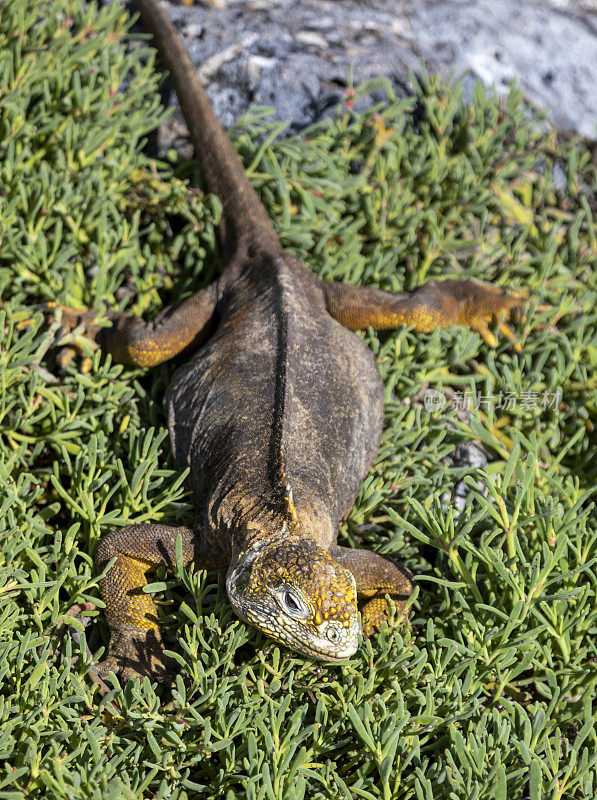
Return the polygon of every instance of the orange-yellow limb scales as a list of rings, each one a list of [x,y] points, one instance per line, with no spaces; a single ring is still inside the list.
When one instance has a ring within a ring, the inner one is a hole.
[[[218,283],[215,282],[186,300],[166,308],[151,322],[145,322],[137,317],[108,310],[103,314],[109,322],[108,326],[99,325],[97,321],[102,312],[94,310],[79,310],[64,306],[60,306],[61,320],[61,336],[80,326],[85,336],[99,345],[104,353],[110,353],[115,362],[134,366],[149,367],[162,363],[183,352],[191,352],[200,347],[210,334],[218,297]],[[76,345],[69,345],[63,348],[58,360],[61,367],[65,368],[77,351]],[[48,323],[57,316],[58,304],[49,301],[42,309]],[[20,324],[24,327],[32,322],[33,318]]]
[[[479,333],[486,343],[494,347],[497,341],[489,326],[500,322],[500,331],[507,339],[515,342],[516,349],[520,349],[513,332],[505,322],[519,314],[526,301],[523,297],[505,292],[499,288],[466,279],[456,279],[443,281],[430,281],[411,293],[392,293],[373,288],[326,282],[322,283],[329,312],[336,320],[349,329],[354,331],[370,327],[380,330],[396,328],[401,325],[410,325],[418,332],[426,333],[438,328],[446,328],[456,325],[464,325]]]
[[[398,614],[403,610],[412,591],[411,572],[406,568],[371,551],[353,549],[335,546],[330,549],[329,553],[333,560],[351,572],[356,582],[357,597],[366,601],[361,610],[361,615],[363,635],[368,637],[380,628],[382,623],[389,620],[389,611],[385,598],[388,594],[395,603]]]
[[[106,619],[111,631],[110,643],[107,657],[99,666],[100,674],[107,675],[111,670],[127,679],[142,672],[150,674],[161,682],[168,682],[171,677],[172,666],[164,654],[154,601],[143,589],[147,584],[147,575],[161,565],[172,571],[176,561],[176,540],[181,537],[183,567],[193,563],[199,568],[218,568],[222,566],[215,550],[206,546],[199,533],[185,527],[173,527],[155,524],[141,524],[113,530],[100,541],[96,551],[95,562],[99,573],[115,558],[114,564],[100,582],[100,592],[106,606]]]

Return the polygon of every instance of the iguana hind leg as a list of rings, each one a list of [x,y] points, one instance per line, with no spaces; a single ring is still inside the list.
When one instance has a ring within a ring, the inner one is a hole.
[[[479,333],[490,346],[496,346],[496,339],[490,328],[491,323],[500,322],[500,332],[508,339],[514,341],[516,350],[520,347],[506,321],[519,315],[526,301],[523,297],[505,292],[499,288],[465,279],[430,281],[411,293],[392,293],[373,288],[330,282],[322,282],[328,310],[333,317],[350,330],[358,330],[369,326],[379,330],[395,328],[400,325],[410,325],[418,332],[426,333],[438,328],[445,328],[455,325],[465,325]]]
[[[334,546],[328,551],[333,560],[350,571],[355,579],[357,593],[357,597],[368,600],[361,609],[363,635],[367,637],[380,628],[381,624],[389,619],[389,613],[385,595],[389,595],[394,601],[398,612],[402,612],[412,591],[411,574],[408,569],[371,551]]]
[[[78,310],[48,302],[42,309],[48,323],[55,317],[60,309],[61,321],[60,336],[81,326],[86,337],[99,345],[103,352],[111,354],[114,361],[125,364],[147,367],[162,363],[186,350],[190,351],[199,347],[210,334],[218,297],[217,283],[213,283],[186,300],[165,308],[153,322],[145,322],[141,319],[127,314],[110,311],[102,312],[94,310]],[[77,352],[77,346],[66,346],[59,357],[59,362],[64,368]],[[97,323],[102,315],[110,322],[107,327]],[[32,318],[19,323],[23,327],[33,322]]]
[[[95,561],[97,570],[101,572],[114,557],[115,562],[100,582],[100,592],[106,607],[106,617],[111,634],[107,657],[98,666],[98,672],[106,676],[111,669],[125,680],[131,677],[146,675],[165,684],[172,680],[172,665],[164,655],[155,605],[151,596],[142,590],[147,584],[147,574],[162,564],[171,570],[174,566],[177,536],[181,536],[183,565],[196,564],[201,568],[216,568],[223,565],[214,562],[217,557],[197,532],[185,527],[175,527],[148,524],[130,526],[112,531],[101,540],[96,551]]]

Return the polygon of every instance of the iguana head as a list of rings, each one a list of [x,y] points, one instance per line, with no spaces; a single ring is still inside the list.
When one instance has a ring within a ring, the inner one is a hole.
[[[242,555],[236,565],[229,570],[227,577],[227,591],[235,611],[240,617],[290,648],[319,660],[337,661],[350,657],[357,649],[359,628],[357,617],[356,590],[354,578],[350,572],[336,563],[321,547],[308,540],[277,539],[258,546]]]

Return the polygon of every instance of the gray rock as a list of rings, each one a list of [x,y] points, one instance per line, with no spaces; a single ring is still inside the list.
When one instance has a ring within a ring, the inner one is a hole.
[[[559,1],[501,0],[497,2],[462,0],[444,2],[418,3],[410,19],[413,33],[428,65],[445,75],[465,73],[480,79],[487,85],[494,85],[499,95],[507,92],[511,81],[515,79],[529,100],[548,111],[548,116],[558,128],[575,131],[594,139],[597,128],[597,19],[589,12],[597,10],[597,3],[575,3]]]
[[[193,60],[199,67],[218,115],[229,128],[250,105],[267,105],[275,108],[275,118],[289,123],[289,132],[297,131],[332,112],[345,93],[351,69],[353,85],[375,76],[387,76],[402,93],[408,92],[408,68],[418,69],[422,60],[428,69],[448,76],[465,73],[468,83],[477,77],[503,95],[515,78],[529,100],[546,109],[555,126],[594,138],[597,130],[597,0],[366,0],[230,0],[221,8],[164,4],[184,37]]]

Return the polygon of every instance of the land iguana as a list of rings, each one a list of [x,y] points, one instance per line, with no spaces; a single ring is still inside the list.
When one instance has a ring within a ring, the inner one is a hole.
[[[106,659],[98,667],[103,675],[112,670],[125,679],[142,673],[160,681],[170,681],[173,667],[165,657],[154,602],[143,590],[147,574],[160,565],[174,567],[177,537],[181,537],[183,564],[209,569],[225,569],[228,598],[239,617],[294,650],[325,662],[348,658],[357,650],[359,633],[357,599],[362,599],[362,633],[368,637],[390,615],[385,596],[390,595],[401,613],[412,588],[410,571],[373,552],[337,546],[337,535],[377,454],[382,431],[384,388],[372,353],[353,332],[370,326],[379,330],[407,325],[419,332],[466,324],[492,346],[496,340],[489,326],[497,322],[506,338],[515,338],[504,320],[521,310],[523,299],[494,287],[467,280],[430,281],[411,293],[393,293],[318,279],[294,254],[284,250],[233,146],[216,117],[180,37],[156,0],[135,0],[178,95],[207,188],[220,199],[223,211],[217,232],[225,269],[217,280],[188,299],[165,309],[153,323],[108,310],[109,328],[97,325],[97,312],[62,308],[62,323],[68,329],[84,323],[86,334],[118,363],[150,367],[184,353],[189,360],[176,371],[164,399],[176,464],[190,470],[190,483],[198,517],[194,529],[153,524],[131,525],[108,533],[98,544],[95,560],[99,572],[115,561],[99,583],[111,636]]]

